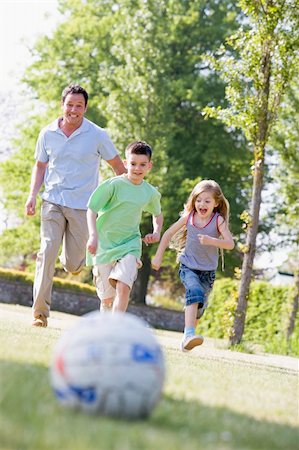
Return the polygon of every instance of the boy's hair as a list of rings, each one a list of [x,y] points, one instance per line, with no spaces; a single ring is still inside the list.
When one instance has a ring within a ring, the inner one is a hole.
[[[88,94],[86,90],[81,86],[78,84],[70,84],[69,86],[65,87],[63,91],[62,90],[62,95],[61,99],[63,104],[68,94],[82,94],[84,97],[85,102],[85,106],[87,106],[88,100]]]
[[[144,155],[148,156],[150,162],[152,155],[152,150],[151,148],[146,142],[142,141],[134,141],[127,146],[125,152],[126,157],[127,157],[131,154]]]
[[[185,216],[189,215],[195,208],[195,202],[198,196],[204,192],[210,192],[212,195],[217,205],[214,209],[214,212],[218,212],[223,218],[227,225],[229,224],[229,204],[222,191],[219,185],[216,181],[212,180],[201,180],[193,189],[188,198],[187,202],[184,206],[184,209],[181,214]],[[187,234],[187,229],[185,225],[184,227],[175,234],[171,240],[170,247],[177,251],[179,256],[183,250],[185,246]],[[222,265],[223,263],[223,253],[222,255]]]

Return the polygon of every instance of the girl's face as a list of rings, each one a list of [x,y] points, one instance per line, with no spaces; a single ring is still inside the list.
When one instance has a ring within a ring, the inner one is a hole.
[[[210,218],[210,217],[213,213],[214,208],[218,206],[211,192],[207,191],[205,191],[200,194],[197,197],[195,201],[195,208],[200,217],[204,219]]]

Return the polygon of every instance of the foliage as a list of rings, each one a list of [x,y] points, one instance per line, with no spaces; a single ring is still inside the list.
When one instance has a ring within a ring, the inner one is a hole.
[[[251,283],[249,294],[244,336],[244,341],[262,345],[265,351],[283,354],[299,355],[299,321],[297,316],[295,327],[291,340],[287,343],[287,334],[288,322],[292,307],[293,288],[288,286],[274,286],[269,283],[260,281],[255,281]],[[211,337],[224,338],[229,338],[231,334],[236,307],[238,292],[238,281],[229,279],[222,279],[215,282],[212,292],[209,298],[209,305],[202,319],[199,324],[199,331]]]
[[[53,277],[53,287],[63,289],[79,292],[92,294],[96,294],[96,289],[92,286],[88,284],[79,282],[62,279],[63,278]],[[21,282],[27,284],[32,284],[34,280],[34,275],[31,273],[22,271],[0,268],[0,277],[8,280],[13,281]]]
[[[230,0],[207,2],[200,0],[182,2],[178,0],[125,0],[118,4],[114,0],[98,1],[60,0],[58,5],[63,18],[51,37],[40,38],[32,49],[33,62],[28,68],[24,78],[36,98],[46,106],[47,122],[45,116],[26,124],[26,131],[18,145],[18,155],[1,168],[2,174],[0,182],[5,188],[6,208],[15,211],[23,222],[23,213],[15,208],[15,197],[22,207],[28,190],[34,144],[42,118],[43,125],[58,114],[58,104],[62,88],[71,81],[83,84],[90,93],[88,118],[107,128],[113,140],[122,153],[128,142],[134,139],[143,139],[148,141],[154,149],[154,167],[148,179],[161,190],[166,227],[176,219],[190,191],[190,187],[199,177],[217,179],[231,204],[231,219],[233,232],[238,236],[240,228],[239,214],[247,203],[247,178],[245,161],[250,159],[244,148],[244,140],[237,130],[229,129],[215,121],[204,121],[201,111],[207,103],[211,105],[223,103],[224,87],[218,76],[208,72],[201,60],[201,55],[218,47],[228,34],[236,28],[239,8]],[[36,241],[17,251],[28,253],[37,251],[37,221],[25,221]],[[228,258],[228,273],[238,264],[239,254],[235,253],[233,262]],[[142,232],[147,232],[151,222],[147,217],[142,224]],[[18,187],[7,188],[12,172]],[[15,236],[7,229],[7,245],[14,242]],[[152,252],[153,248],[148,247],[144,252]],[[103,170],[104,177],[111,174]],[[7,251],[1,260],[8,257]],[[21,187],[22,195],[18,196]]]
[[[207,56],[215,69],[220,71],[222,78],[227,82],[226,93],[228,107],[207,107],[205,110],[208,116],[217,118],[230,127],[235,127],[241,129],[247,138],[250,148],[253,152],[253,163],[252,167],[253,183],[250,213],[250,220],[245,224],[246,230],[246,244],[242,249],[244,256],[242,266],[242,274],[237,307],[231,341],[235,344],[241,341],[244,330],[248,293],[250,284],[258,231],[262,189],[264,184],[265,158],[265,152],[271,136],[272,129],[282,104],[282,98],[298,67],[299,14],[296,0],[264,0],[259,2],[248,0],[240,0],[239,4],[244,12],[246,19],[238,31],[227,40],[225,45],[219,48],[218,55],[211,57]]]

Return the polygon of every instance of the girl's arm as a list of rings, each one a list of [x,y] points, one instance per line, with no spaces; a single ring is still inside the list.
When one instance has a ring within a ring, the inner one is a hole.
[[[165,251],[168,246],[171,239],[177,231],[178,231],[185,225],[187,220],[187,216],[183,216],[176,222],[167,229],[163,235],[159,245],[157,251],[152,260],[152,268],[158,271],[161,265],[163,256]]]
[[[152,216],[153,228],[153,233],[149,234],[148,234],[142,239],[143,241],[146,245],[155,243],[160,241],[161,232],[163,223],[163,217],[162,212],[160,215],[156,216]]]
[[[92,210],[88,208],[87,213],[87,223],[88,227],[89,237],[87,244],[87,248],[88,252],[94,255],[96,254],[98,239],[97,233],[96,224],[97,213],[93,212]]]
[[[222,238],[221,239],[212,237],[207,235],[198,235],[199,241],[202,245],[208,245],[229,250],[232,250],[234,247],[234,243],[233,238],[231,234],[227,225],[227,222],[222,218],[224,217],[219,216],[221,223],[217,225]]]

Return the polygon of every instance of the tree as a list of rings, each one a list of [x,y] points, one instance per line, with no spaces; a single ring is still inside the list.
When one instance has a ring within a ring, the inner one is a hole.
[[[216,109],[206,108],[207,115],[218,118],[230,127],[237,127],[243,131],[247,139],[249,148],[253,155],[253,163],[252,167],[253,183],[250,212],[243,215],[246,228],[246,243],[243,247],[243,258],[241,279],[235,318],[230,343],[235,344],[241,341],[244,329],[248,295],[252,273],[252,269],[256,248],[256,240],[258,231],[262,189],[264,180],[265,162],[265,152],[271,136],[272,129],[282,104],[283,95],[298,66],[298,47],[299,13],[296,0],[241,0],[239,4],[244,12],[246,18],[241,25],[239,31],[228,39],[226,45],[220,49],[218,58],[212,59],[215,68],[219,69],[227,84],[226,97],[229,103],[229,107]]]
[[[90,93],[88,118],[108,128],[112,139],[122,151],[131,139],[146,139],[154,148],[154,168],[149,178],[150,182],[158,186],[162,194],[163,208],[167,225],[176,219],[189,193],[187,187],[199,177],[217,179],[231,201],[233,231],[237,233],[240,223],[238,216],[245,204],[247,176],[243,161],[249,160],[244,147],[244,139],[238,131],[229,129],[215,121],[205,122],[201,113],[203,106],[209,102],[213,105],[222,102],[224,94],[223,82],[201,63],[201,54],[214,50],[236,26],[236,18],[239,12],[234,3],[228,0],[207,2],[202,0],[185,1],[173,0],[125,0],[119,3],[112,0],[98,1],[60,0],[60,11],[66,17],[57,27],[52,36],[41,38],[31,51],[35,61],[26,71],[25,80],[35,97],[45,104],[48,117],[53,118],[57,113],[57,106],[62,88],[71,81],[81,82]],[[143,301],[149,274],[150,248],[145,248],[145,276],[142,282],[143,294],[136,297]],[[18,157],[19,167],[22,152],[27,141],[23,141]],[[147,217],[142,224],[144,231],[149,225]],[[5,171],[4,185],[8,183],[9,172]],[[23,167],[32,162],[32,152]],[[26,177],[29,186],[29,172]],[[189,184],[182,181],[189,180]]]
[[[295,320],[298,312],[299,296],[299,205],[298,201],[299,197],[299,154],[298,150],[299,134],[299,84],[297,78],[290,86],[284,98],[284,109],[276,126],[272,144],[278,154],[278,162],[275,177],[279,187],[276,199],[275,218],[274,227],[280,239],[279,245],[287,244],[288,247],[294,247],[288,258],[287,266],[294,274],[294,285],[293,306],[290,314],[287,335],[287,339],[289,340],[295,328]]]

